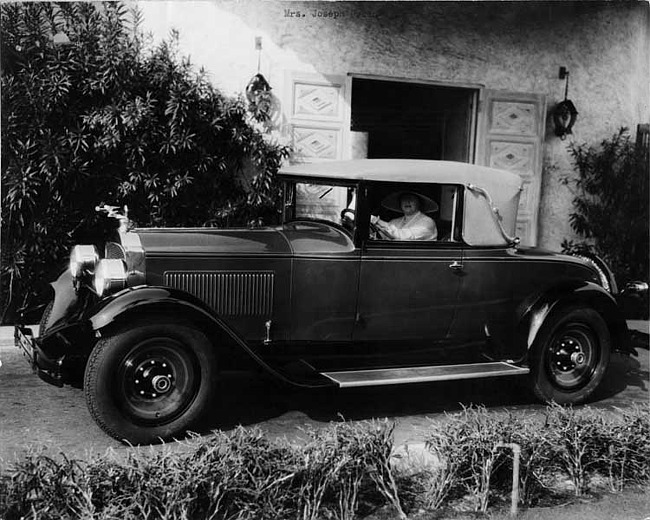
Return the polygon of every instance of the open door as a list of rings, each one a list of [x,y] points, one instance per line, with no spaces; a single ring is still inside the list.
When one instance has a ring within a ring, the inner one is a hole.
[[[516,230],[516,235],[520,237],[523,245],[537,246],[538,218],[541,187],[542,165],[542,145],[544,140],[546,105],[544,95],[492,90],[484,90],[481,97],[477,141],[477,164],[517,172],[523,179],[523,188],[520,198]]]

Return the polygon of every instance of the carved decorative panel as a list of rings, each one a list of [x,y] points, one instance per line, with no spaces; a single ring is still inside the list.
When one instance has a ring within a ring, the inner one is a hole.
[[[517,102],[495,101],[492,105],[492,124],[491,131],[507,134],[523,135],[532,136],[536,135],[536,106],[533,104]]]
[[[337,158],[340,139],[340,132],[336,129],[293,126],[293,144],[297,155],[303,159],[315,159],[332,160]]]
[[[338,120],[341,116],[341,87],[337,85],[318,85],[302,83],[295,83],[294,87],[293,116],[300,117],[326,119],[331,119]]]
[[[513,171],[523,176],[530,176],[534,174],[535,162],[535,145],[532,143],[520,143],[514,142],[492,141],[490,144],[490,166],[495,168]]]
[[[540,94],[492,90],[482,91],[483,114],[479,114],[479,132],[477,136],[477,162],[496,168],[517,173],[522,178],[522,191],[520,195],[516,225],[516,233],[524,245],[536,245],[541,187],[543,146],[544,140],[544,114],[546,114],[546,103],[545,96]]]
[[[519,213],[529,211],[531,208],[532,204],[530,199],[531,195],[531,185],[529,181],[524,181],[522,184],[522,190],[520,194],[519,205]]]

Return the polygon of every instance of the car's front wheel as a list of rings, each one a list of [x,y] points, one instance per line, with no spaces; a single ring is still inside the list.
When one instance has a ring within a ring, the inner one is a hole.
[[[555,402],[559,404],[577,404],[585,401],[601,383],[609,364],[611,341],[609,331],[605,322],[598,312],[589,308],[569,308],[556,310],[543,325],[533,347],[531,361],[531,372],[533,389],[537,397],[546,402]]]
[[[179,436],[198,420],[206,408],[214,392],[216,359],[213,347],[204,333],[185,323],[173,322],[141,321],[128,326],[106,337],[100,338],[92,351],[86,366],[84,381],[84,392],[90,413],[101,428],[114,438],[134,444],[147,444]]]

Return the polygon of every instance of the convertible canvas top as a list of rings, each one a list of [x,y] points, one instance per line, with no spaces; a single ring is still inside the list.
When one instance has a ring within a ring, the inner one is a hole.
[[[465,197],[463,227],[464,240],[472,245],[499,246],[513,244],[516,227],[516,219],[522,185],[522,180],[516,173],[473,164],[448,161],[405,159],[357,159],[359,160],[331,161],[296,164],[282,168],[279,174],[285,178],[344,181],[362,181],[461,185],[465,187]]]
[[[286,176],[324,178],[343,180],[359,180],[385,182],[459,184],[477,183],[498,186],[509,186],[518,189],[521,185],[521,178],[515,173],[467,163],[448,161],[408,159],[356,159],[358,160],[329,161],[295,164],[281,168],[280,175]]]

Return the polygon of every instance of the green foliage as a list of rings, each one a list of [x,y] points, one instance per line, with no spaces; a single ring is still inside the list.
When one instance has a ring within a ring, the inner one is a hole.
[[[635,147],[626,128],[622,128],[615,135],[596,146],[570,144],[570,150],[578,176],[574,179],[564,179],[565,184],[571,185],[574,191],[574,210],[570,217],[571,228],[584,239],[578,242],[565,240],[562,245],[564,251],[578,254],[591,253],[602,257],[613,271],[619,285],[634,279],[648,280],[649,258],[649,190],[648,167],[642,159],[643,153]]]
[[[219,431],[206,438],[191,439],[174,452],[166,448],[156,452],[133,451],[120,459],[108,455],[88,461],[54,459],[43,454],[29,454],[0,476],[0,517],[7,519],[110,519],[134,520],[144,518],[177,519],[199,518],[260,519],[308,519],[331,518],[350,520],[368,515],[388,504],[390,518],[405,517],[410,510],[430,512],[463,503],[484,513],[490,504],[509,501],[513,453],[502,444],[517,443],[521,448],[520,501],[527,506],[545,497],[565,497],[563,485],[568,478],[575,494],[585,494],[604,480],[612,491],[619,491],[629,484],[646,484],[650,478],[650,415],[648,407],[630,409],[605,420],[600,411],[586,407],[579,410],[550,405],[542,417],[515,417],[508,413],[496,415],[482,407],[471,407],[431,424],[425,444],[433,455],[425,465],[409,457],[398,463],[393,448],[394,423],[376,421],[332,424],[320,430],[306,430],[306,439],[300,445],[281,440],[270,440],[257,428],[238,428],[228,434]]]
[[[303,446],[292,445],[284,441],[270,441],[256,428],[238,428],[228,435],[217,431],[211,438],[189,441],[186,452],[174,453],[167,450],[151,455],[133,452],[123,462],[104,457],[88,462],[64,460],[60,462],[43,455],[32,455],[19,462],[10,474],[0,476],[0,515],[8,520],[20,518],[117,518],[128,520],[146,518],[179,519],[199,518],[276,519],[318,519],[326,511],[329,518],[353,519],[362,492],[368,494],[370,484],[378,486],[369,492],[372,497],[385,496],[385,488],[390,488],[391,504],[396,491],[389,464],[394,424],[370,422],[357,425],[336,424],[323,431],[308,431],[308,442]]]
[[[622,412],[622,421],[609,421],[602,433],[606,450],[598,466],[599,473],[607,476],[611,491],[620,492],[629,483],[647,482],[650,478],[650,445],[648,441],[650,434],[650,414],[638,407],[628,411]]]
[[[547,412],[547,432],[550,454],[548,458],[557,469],[568,476],[573,485],[575,495],[580,496],[586,493],[589,487],[590,478],[595,474],[599,465],[607,455],[602,451],[606,449],[605,437],[606,423],[600,414],[592,413],[581,413],[571,408],[567,408],[557,405],[552,405]]]
[[[438,487],[430,487],[431,506],[438,508],[446,499],[466,495],[471,497],[472,506],[475,511],[485,512],[488,507],[491,494],[494,490],[492,485],[500,467],[509,460],[507,452],[497,446],[509,441],[513,431],[513,418],[509,414],[505,419],[492,417],[484,407],[471,407],[464,409],[462,413],[449,416],[443,424],[433,426],[427,437],[427,444],[430,450],[440,458],[441,464],[437,474],[431,475]]]
[[[143,226],[243,225],[261,219],[270,224],[277,218],[278,187],[273,176],[290,151],[262,132],[241,96],[229,98],[210,85],[203,71],[196,72],[189,60],[178,57],[177,34],[153,48],[140,33],[140,14],[118,2],[94,3],[25,3],[4,3],[0,6],[2,26],[2,291],[6,313],[10,298],[14,307],[36,300],[64,264],[72,242],[101,243],[106,226],[93,210],[100,201],[128,205],[131,218]]]

